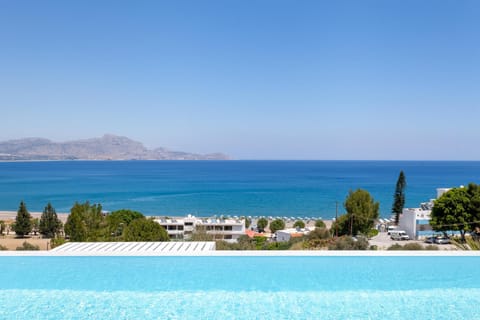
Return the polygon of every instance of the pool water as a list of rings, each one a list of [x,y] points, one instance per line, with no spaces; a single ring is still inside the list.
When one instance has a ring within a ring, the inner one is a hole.
[[[383,317],[390,319],[459,319],[477,316],[480,297],[480,257],[0,257],[0,318],[27,319],[265,319],[375,319]]]

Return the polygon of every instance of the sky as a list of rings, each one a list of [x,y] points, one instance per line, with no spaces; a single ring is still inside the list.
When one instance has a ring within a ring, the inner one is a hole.
[[[237,159],[309,159],[450,160],[480,160],[480,40],[480,2],[456,0],[322,1],[247,0],[197,1],[25,1],[0,1],[0,140],[28,137],[42,137],[60,141],[97,137],[109,132],[143,142],[148,148],[161,147],[198,153],[223,152]]]

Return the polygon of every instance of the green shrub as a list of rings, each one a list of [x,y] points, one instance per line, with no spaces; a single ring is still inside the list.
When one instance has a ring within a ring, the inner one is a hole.
[[[403,250],[403,246],[397,243],[394,244],[387,248],[387,250]]]
[[[132,221],[129,225],[124,228],[123,235],[123,240],[128,242],[135,241],[169,241],[169,237],[167,231],[159,224],[152,219],[141,218],[137,218]]]
[[[255,249],[260,250],[266,249],[265,248],[267,242],[267,238],[266,237],[256,236],[252,239],[254,240],[255,248]]]
[[[348,236],[341,236],[343,237],[336,238],[328,247],[329,250],[367,250],[368,248],[368,241],[364,238],[363,237],[355,238]]]
[[[438,246],[434,245],[429,245],[425,247],[418,243],[408,243],[403,246],[397,243],[394,244],[387,248],[387,250],[438,250]]]
[[[0,251],[4,251],[8,250],[8,248],[2,245],[0,245]]]
[[[316,228],[310,232],[307,236],[307,240],[323,239],[327,239],[331,238],[331,235],[329,230],[325,228]]]
[[[216,250],[256,250],[256,240],[252,239],[245,235],[243,235],[238,238],[237,242],[233,242],[233,243],[221,240],[216,241]]]
[[[421,244],[417,243],[408,243],[403,246],[403,250],[423,250],[423,246]]]
[[[269,250],[287,250],[290,248],[291,244],[288,242],[271,242],[266,245],[266,249]]]
[[[63,243],[67,243],[66,242],[65,238],[59,238],[61,237],[56,238],[52,238],[50,241],[50,248],[52,249],[59,246],[65,244]]]
[[[40,249],[38,245],[34,245],[25,241],[26,242],[23,242],[22,246],[16,248],[17,251],[29,251],[40,250]]]
[[[377,236],[379,232],[377,229],[370,229],[370,231],[369,231],[367,236],[369,237],[367,238],[371,238]]]
[[[325,223],[321,220],[316,220],[315,223],[315,227],[318,228],[326,228],[326,227]]]
[[[270,223],[269,228],[271,232],[271,233],[275,233],[276,231],[285,229],[285,223],[283,220],[279,219],[275,219]]]
[[[305,224],[304,221],[300,220],[297,220],[293,225],[294,228],[298,228],[302,229],[305,228]]]

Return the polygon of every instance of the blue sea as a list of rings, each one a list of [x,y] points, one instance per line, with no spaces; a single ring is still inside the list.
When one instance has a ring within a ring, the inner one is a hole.
[[[327,219],[334,217],[337,201],[339,214],[344,212],[343,203],[349,191],[361,188],[368,190],[380,205],[382,217],[389,217],[397,178],[400,170],[404,170],[407,180],[406,207],[414,207],[436,196],[436,188],[466,185],[471,182],[480,183],[480,162],[438,161],[53,161],[49,162],[0,162],[0,210],[16,211],[21,200],[25,201],[30,211],[42,211],[47,202],[51,202],[58,212],[68,212],[75,201],[101,203],[104,209],[109,211],[124,208],[137,210],[147,215],[178,215],[193,214],[198,216],[229,215],[321,217]]]

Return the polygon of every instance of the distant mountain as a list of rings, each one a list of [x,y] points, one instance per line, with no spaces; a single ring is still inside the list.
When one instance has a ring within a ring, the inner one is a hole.
[[[62,142],[54,142],[47,139],[39,138],[29,138],[0,142],[0,160],[228,160],[229,157],[220,153],[207,154],[203,155],[177,151],[173,151],[163,148],[159,148],[151,150],[147,149],[143,144],[125,137],[107,134],[100,138],[96,138],[81,140]]]

